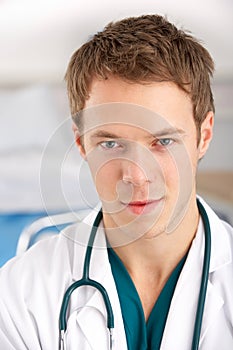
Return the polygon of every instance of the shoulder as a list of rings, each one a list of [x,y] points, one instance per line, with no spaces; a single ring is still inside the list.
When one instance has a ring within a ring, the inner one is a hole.
[[[0,273],[0,278],[1,290],[8,288],[9,284],[13,285],[18,283],[18,278],[20,278],[20,287],[28,285],[28,281],[31,281],[39,278],[42,273],[46,275],[50,273],[48,272],[54,270],[55,264],[58,266],[61,259],[61,256],[65,258],[68,254],[67,243],[65,239],[59,233],[59,235],[43,240],[37,243],[28,250],[23,254],[21,256],[15,257],[9,261],[1,268]]]
[[[1,287],[16,283],[18,276],[20,276],[20,286],[22,287],[27,285],[29,281],[42,279],[45,280],[48,276],[48,284],[53,275],[55,279],[59,275],[64,275],[68,278],[72,279],[72,272],[74,264],[79,265],[86,249],[88,237],[89,237],[88,233],[90,229],[91,222],[87,221],[88,215],[84,220],[68,226],[58,234],[40,241],[35,244],[23,254],[12,259],[5,264],[0,270],[0,281]],[[0,295],[2,294],[0,290]]]
[[[16,285],[18,282],[18,278],[20,278],[20,288],[27,288],[29,282],[38,280],[50,283],[51,277],[55,278],[58,275],[62,276],[64,274],[67,278],[69,275],[71,280],[72,276],[72,269],[74,262],[75,250],[80,250],[83,248],[76,244],[77,239],[75,238],[78,234],[79,228],[79,224],[75,224],[67,227],[67,228],[58,234],[40,241],[35,244],[23,254],[12,259],[5,264],[0,270],[0,282],[1,286],[0,295],[2,295],[2,291],[10,285]]]
[[[201,201],[204,206],[209,221],[211,237],[211,252],[210,267],[210,271],[213,275],[218,277],[218,279],[222,279],[225,284],[232,284],[232,290],[233,288],[233,228],[229,224],[219,218],[206,202],[201,199]],[[226,277],[226,276],[228,277],[228,282]]]
[[[199,197],[198,197],[201,202],[203,205],[207,214],[209,220],[212,236],[215,235],[219,236],[220,235],[228,236],[228,237],[232,242],[233,238],[233,228],[230,224],[219,218],[219,217],[215,212],[206,202],[203,198]]]
[[[209,221],[211,233],[211,253],[209,275],[210,289],[213,293],[212,295],[219,298],[218,300],[222,303],[225,316],[224,317],[228,320],[228,324],[233,325],[233,300],[232,296],[233,284],[233,230],[232,226],[227,223],[219,218],[216,214],[205,201],[201,199],[202,204],[203,204],[207,214]]]

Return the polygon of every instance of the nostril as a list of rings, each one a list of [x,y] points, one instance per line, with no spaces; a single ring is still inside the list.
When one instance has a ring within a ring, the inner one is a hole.
[[[131,183],[132,181],[130,177],[131,176],[123,176],[123,179],[122,179],[124,183]]]
[[[127,176],[123,176],[123,182],[127,184],[131,184],[135,186],[141,186],[145,184],[147,182],[148,182],[147,178],[144,176],[139,176],[141,177],[136,176],[132,176],[126,175]]]

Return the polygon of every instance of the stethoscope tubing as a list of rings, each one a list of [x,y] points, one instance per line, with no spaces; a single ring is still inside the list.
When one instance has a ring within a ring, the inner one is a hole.
[[[202,323],[203,316],[206,297],[209,274],[209,270],[211,253],[211,231],[208,216],[205,209],[199,200],[197,200],[198,209],[200,214],[203,221],[205,237],[205,245],[203,263],[202,276],[201,280],[199,296],[194,328],[192,343],[192,350],[198,350],[200,338]]]
[[[98,290],[101,294],[103,298],[107,313],[107,327],[109,331],[110,341],[110,349],[112,349],[112,331],[114,327],[114,316],[110,300],[107,292],[105,288],[98,282],[94,280],[90,279],[89,274],[90,262],[91,258],[91,254],[98,227],[102,218],[102,210],[100,210],[97,215],[92,227],[91,233],[89,238],[84,263],[83,271],[83,275],[81,279],[75,282],[71,285],[67,289],[63,299],[60,311],[59,321],[60,339],[60,349],[65,349],[64,342],[64,336],[67,326],[66,316],[69,303],[72,293],[78,288],[84,286],[90,286]]]

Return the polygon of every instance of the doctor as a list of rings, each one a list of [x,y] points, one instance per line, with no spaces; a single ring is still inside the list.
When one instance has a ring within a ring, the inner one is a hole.
[[[13,259],[0,270],[0,350],[52,350],[59,349],[59,316],[64,295],[68,287],[82,278],[85,258],[91,230],[97,214],[100,220],[92,248],[90,263],[90,278],[98,282],[106,289],[114,313],[114,326],[111,345],[106,323],[107,313],[101,294],[93,287],[83,286],[73,292],[69,300],[65,318],[66,324],[64,338],[66,349],[89,349],[142,350],[146,349],[181,350],[192,349],[193,337],[206,243],[206,218],[200,214],[200,206],[205,210],[210,224],[211,238],[211,250],[210,263],[207,273],[207,287],[199,340],[196,348],[204,350],[229,350],[233,348],[233,265],[232,261],[233,241],[233,230],[229,225],[221,221],[204,201],[196,198],[196,175],[198,163],[205,154],[212,138],[214,109],[210,80],[213,70],[213,62],[208,52],[196,39],[177,28],[161,16],[149,15],[124,20],[110,24],[75,52],[71,59],[66,75],[76,143],[83,158],[88,162],[101,202],[102,214],[96,207],[82,223],[70,226],[57,236],[38,243],[21,257]]]

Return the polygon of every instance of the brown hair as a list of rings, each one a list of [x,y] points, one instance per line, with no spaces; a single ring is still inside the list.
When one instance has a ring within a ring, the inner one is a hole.
[[[88,98],[90,85],[94,76],[106,80],[110,74],[129,82],[145,83],[166,81],[173,82],[184,91],[188,93],[193,104],[193,112],[199,141],[201,125],[208,111],[214,111],[214,102],[209,80],[214,70],[214,63],[208,51],[194,37],[182,30],[178,29],[164,17],[157,15],[143,15],[139,17],[127,18],[117,22],[108,24],[103,30],[95,35],[86,43],[79,48],[72,56],[65,76],[72,115],[84,108],[85,102]]]

